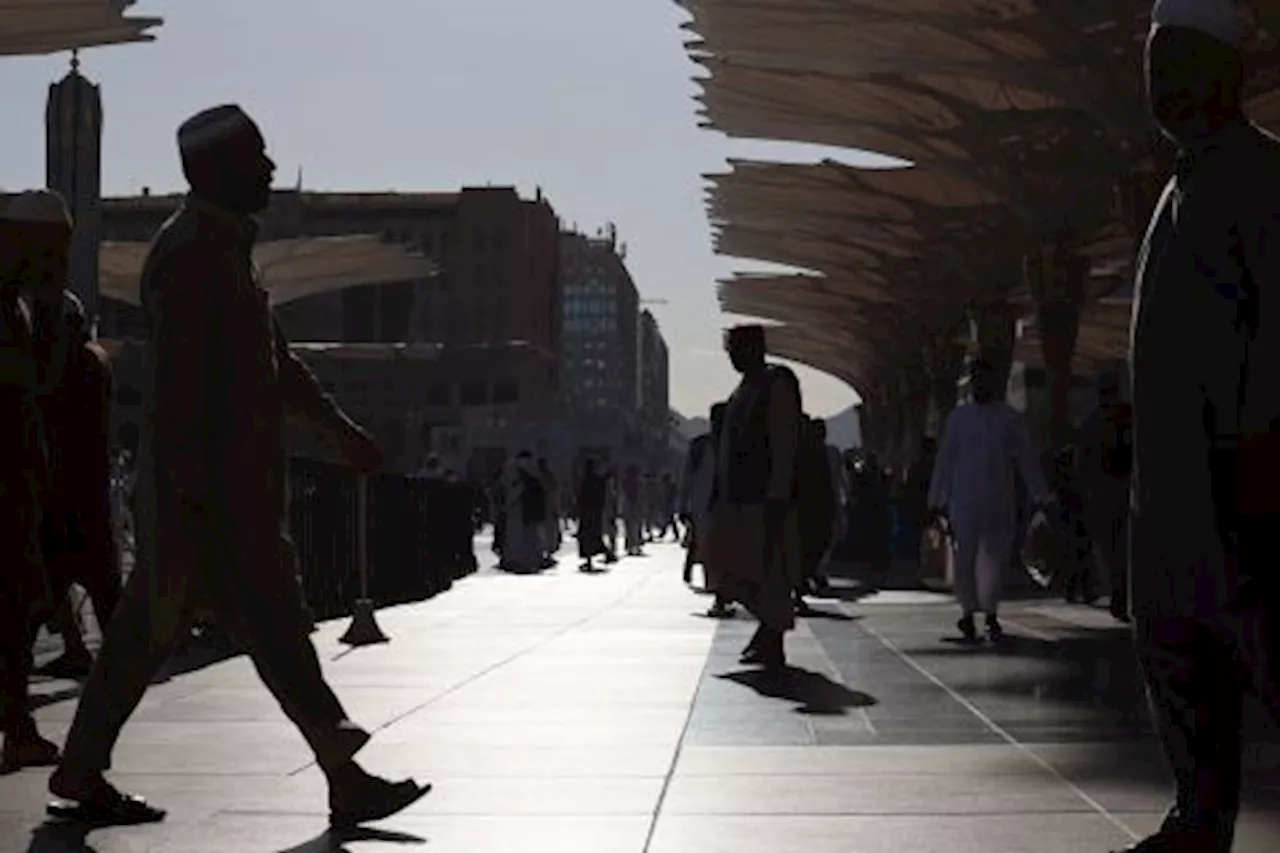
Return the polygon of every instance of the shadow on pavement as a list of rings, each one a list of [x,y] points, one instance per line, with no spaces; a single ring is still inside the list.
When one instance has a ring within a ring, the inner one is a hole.
[[[819,673],[789,666],[785,671],[776,673],[763,670],[747,670],[716,676],[748,687],[767,698],[783,699],[799,703],[797,713],[825,716],[844,716],[850,709],[874,706],[879,702],[871,695],[853,690]]]
[[[407,833],[363,828],[347,831],[328,830],[316,837],[278,853],[350,853],[346,845],[353,842],[378,842],[407,845],[419,845],[427,843],[427,839]],[[26,853],[98,853],[86,840],[95,827],[65,821],[47,821],[34,829]],[[229,849],[228,853],[240,853]]]
[[[300,845],[283,850],[278,853],[350,853],[345,845],[352,842],[378,842],[408,845],[419,845],[427,843],[427,839],[406,833],[365,828],[358,828],[348,831],[330,830]]]

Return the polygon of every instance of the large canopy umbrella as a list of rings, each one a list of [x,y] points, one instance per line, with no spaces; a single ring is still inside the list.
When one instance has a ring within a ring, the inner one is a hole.
[[[354,287],[415,281],[434,276],[436,269],[431,259],[372,234],[291,239],[261,243],[255,248],[254,259],[273,305],[282,305],[305,297]],[[106,241],[100,247],[100,294],[135,306],[139,304],[139,283],[148,247],[147,243]]]
[[[42,55],[89,47],[155,40],[155,35],[149,31],[162,23],[162,19],[153,17],[130,17],[126,13],[135,0],[4,0],[0,5],[0,55]]]

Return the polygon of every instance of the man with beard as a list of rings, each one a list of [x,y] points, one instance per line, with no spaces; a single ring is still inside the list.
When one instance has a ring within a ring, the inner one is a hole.
[[[1225,853],[1231,849],[1240,801],[1243,696],[1251,688],[1276,719],[1280,719],[1275,530],[1280,520],[1280,291],[1280,141],[1250,123],[1243,114],[1244,48],[1256,31],[1245,7],[1229,0],[1162,0],[1156,3],[1145,55],[1148,93],[1155,121],[1179,150],[1177,169],[1157,205],[1139,256],[1130,353],[1134,418],[1134,467],[1131,486],[1131,608],[1137,645],[1162,746],[1176,781],[1176,800],[1158,832],[1132,849],[1144,853]]]
[[[286,410],[332,436],[355,467],[371,472],[381,464],[381,453],[371,439],[325,395],[311,372],[289,349],[254,273],[252,254],[257,228],[252,216],[267,207],[274,168],[257,125],[238,107],[227,105],[202,112],[182,124],[177,137],[191,193],[155,239],[144,266],[140,294],[148,329],[152,374],[139,503],[154,531],[154,544],[142,549],[85,688],[68,736],[63,761],[48,783],[51,792],[65,801],[50,804],[50,813],[96,824],[128,824],[162,820],[164,812],[113,787],[104,776],[121,729],[196,612],[208,609],[248,653],[260,676],[307,741],[328,781],[331,825],[341,828],[388,817],[427,792],[412,781],[394,784],[366,773],[353,759],[371,735],[351,721],[321,673],[297,579],[281,556],[284,516],[282,429]]]
[[[713,543],[710,555],[726,598],[742,603],[761,624],[742,655],[742,662],[777,670],[785,666],[784,636],[796,624],[792,594],[799,577],[795,507],[797,462],[801,425],[801,402],[798,384],[792,371],[766,362],[765,330],[760,325],[734,327],[726,333],[725,344],[732,365],[744,377],[727,403],[724,425],[719,436],[716,487],[711,529]]]

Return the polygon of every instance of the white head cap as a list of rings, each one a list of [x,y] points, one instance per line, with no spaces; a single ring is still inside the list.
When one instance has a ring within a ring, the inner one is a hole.
[[[206,149],[237,134],[257,127],[248,115],[237,105],[221,105],[201,112],[188,119],[178,128],[178,142],[181,152],[188,154]]]
[[[67,206],[62,196],[54,190],[40,189],[21,193],[13,198],[0,212],[0,218],[8,221],[39,224],[63,224],[71,228],[73,223]]]
[[[1171,27],[1194,29],[1235,48],[1241,48],[1256,31],[1257,23],[1251,11],[1243,0],[1155,0],[1152,16],[1152,28]]]

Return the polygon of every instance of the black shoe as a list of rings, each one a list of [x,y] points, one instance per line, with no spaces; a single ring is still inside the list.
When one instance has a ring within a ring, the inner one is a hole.
[[[83,680],[88,676],[93,664],[93,659],[87,655],[82,656],[65,653],[36,670],[37,674],[54,678],[70,680]]]
[[[972,615],[968,615],[961,618],[957,623],[957,627],[961,634],[963,641],[970,643],[975,643],[979,642],[975,621]]]
[[[420,785],[411,779],[395,783],[375,777],[369,777],[351,789],[340,793],[330,791],[330,825],[335,829],[348,830],[364,824],[384,819],[404,810],[430,792],[431,785]]]
[[[19,771],[25,768],[48,767],[56,766],[60,762],[61,755],[57,745],[45,739],[33,730],[19,735],[6,736],[3,749],[0,753],[0,775],[5,775]]]
[[[56,795],[66,799],[51,801],[46,808],[47,814],[52,817],[97,827],[128,826],[155,823],[165,820],[166,812],[150,805],[142,798],[121,793],[99,776],[88,780],[82,785],[68,785],[66,779],[56,771],[50,781],[50,789]]]
[[[996,616],[990,615],[986,617],[985,625],[988,638],[993,643],[1001,642],[1006,637],[1003,629]]]

